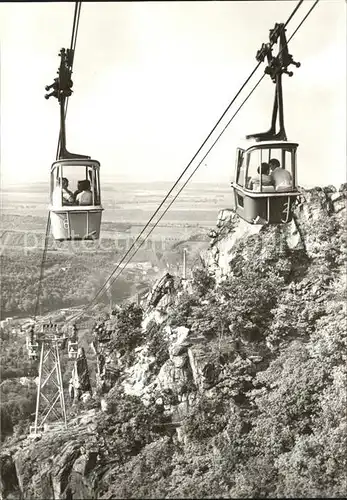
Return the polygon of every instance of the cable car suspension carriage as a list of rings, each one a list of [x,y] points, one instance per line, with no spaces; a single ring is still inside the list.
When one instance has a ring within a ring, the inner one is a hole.
[[[269,43],[263,44],[256,56],[257,62],[262,62],[267,58],[267,66],[264,73],[269,75],[275,84],[275,92],[270,129],[266,132],[250,134],[246,136],[246,147],[237,149],[234,181],[232,185],[234,196],[234,209],[239,216],[251,224],[279,224],[291,222],[292,216],[292,211],[296,198],[299,194],[297,187],[296,154],[298,144],[287,140],[284,123],[282,78],[282,74],[294,75],[288,68],[291,64],[300,67],[300,63],[294,61],[292,56],[289,52],[285,32],[285,24],[276,24],[274,29],[270,30]],[[279,49],[276,57],[272,52],[272,46],[279,41]],[[279,121],[279,129],[276,133],[276,125]]]
[[[50,208],[51,227],[53,238],[60,241],[69,240],[94,240],[99,239],[102,213],[100,190],[100,163],[96,160],[92,160],[89,156],[71,153],[66,148],[66,107],[67,99],[71,96],[73,83],[71,77],[74,52],[72,49],[66,49],[62,48],[59,54],[61,59],[58,76],[51,85],[45,87],[50,93],[45,95],[46,100],[52,97],[57,98],[60,106],[60,140],[58,148],[57,160],[51,165],[50,194]],[[76,186],[71,185],[75,180]],[[74,191],[69,190],[74,187]]]

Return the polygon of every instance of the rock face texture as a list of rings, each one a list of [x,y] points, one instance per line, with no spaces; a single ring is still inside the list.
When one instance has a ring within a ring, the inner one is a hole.
[[[14,494],[14,496],[19,498],[20,490],[16,468],[13,459],[10,449],[9,452],[1,455],[0,460],[0,485],[2,498],[11,498]]]
[[[88,475],[95,467],[99,455],[97,441],[92,424],[95,411],[85,413],[83,417],[71,421],[69,428],[66,433],[48,432],[38,441],[24,441],[9,449],[9,455],[2,456],[2,498],[29,498],[47,499],[74,498],[93,498],[93,487]],[[55,454],[58,449],[60,454]]]
[[[31,442],[26,439],[12,440],[1,454],[1,494],[3,499],[59,499],[136,497],[136,478],[151,466],[156,490],[140,490],[149,497],[157,495],[198,497],[203,493],[191,489],[179,490],[180,472],[186,466],[190,476],[205,478],[204,488],[213,483],[208,474],[210,469],[223,462],[216,439],[203,452],[210,457],[206,465],[203,453],[198,468],[193,458],[177,455],[175,465],[163,473],[163,477],[170,476],[170,486],[160,490],[161,479],[156,476],[156,468],[164,463],[167,450],[179,446],[194,457],[194,442],[190,441],[187,425],[193,426],[192,411],[202,405],[207,408],[211,402],[212,412],[223,397],[228,398],[228,416],[222,433],[212,417],[209,421],[221,440],[232,449],[234,445],[233,432],[241,441],[253,425],[241,420],[247,404],[253,408],[244,395],[253,390],[251,400],[269,387],[276,387],[277,380],[254,381],[273,361],[285,335],[300,337],[325,328],[320,340],[326,357],[332,348],[328,319],[324,322],[325,313],[343,319],[342,306],[336,299],[326,300],[332,295],[330,274],[325,274],[324,262],[332,262],[333,276],[341,291],[345,285],[341,256],[347,249],[345,237],[340,237],[338,253],[330,245],[338,223],[346,219],[346,185],[339,190],[332,187],[302,191],[292,223],[281,226],[251,226],[241,220],[230,210],[223,210],[219,215],[216,228],[212,230],[210,247],[201,257],[213,283],[210,295],[205,299],[194,281],[182,280],[167,273],[156,283],[145,304],[141,327],[141,343],[137,341],[127,354],[113,342],[123,326],[111,316],[94,324],[93,346],[95,355],[98,407],[84,412],[70,421],[68,430],[64,432],[47,432],[40,441]],[[287,274],[282,286],[283,300],[276,310],[268,306],[273,318],[271,324],[258,322],[248,311],[248,296],[239,311],[228,295],[233,293],[232,287],[217,293],[218,286],[247,268],[256,253],[260,263],[266,260]],[[74,365],[71,383],[76,398],[92,393],[84,351],[80,350]],[[238,475],[228,490],[222,490],[226,472],[215,487],[216,496],[237,497],[241,481]],[[224,325],[214,312],[223,303],[230,308],[229,323]],[[129,404],[127,397],[136,397],[141,402],[125,416]],[[307,272],[312,263],[322,263],[321,275]],[[258,456],[260,470],[273,459],[267,457],[264,464]],[[312,332],[300,330],[302,324],[312,325]],[[201,441],[205,437],[206,429],[200,422],[201,430]],[[287,373],[301,367],[296,362]],[[140,435],[137,429],[146,425],[146,430]],[[142,449],[150,450],[142,461]],[[284,487],[277,494],[290,494]],[[304,308],[306,300],[315,306]],[[294,470],[294,458],[287,470]],[[158,457],[151,449],[157,445]],[[284,464],[288,453],[280,458]],[[342,383],[336,374],[337,386]],[[158,432],[155,439],[151,432]],[[260,493],[267,491],[264,485]],[[304,392],[303,399],[310,397]]]
[[[77,357],[74,363],[72,374],[69,384],[69,390],[70,398],[75,401],[79,401],[81,399],[86,400],[91,397],[92,392],[87,361],[83,346],[77,350]]]

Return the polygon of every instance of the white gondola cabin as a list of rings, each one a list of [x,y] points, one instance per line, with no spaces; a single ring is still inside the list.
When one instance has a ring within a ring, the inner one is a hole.
[[[69,359],[72,359],[77,358],[78,350],[78,342],[74,342],[69,340],[68,343],[68,355]]]
[[[73,326],[69,326],[70,332],[69,330],[68,350],[68,356],[70,359],[77,358],[78,354],[78,347],[79,349],[78,342],[78,337],[77,328],[75,324],[71,325]]]
[[[29,358],[34,361],[38,359],[39,355],[39,346],[37,338],[37,335],[35,331],[34,325],[31,325],[28,330],[26,336],[26,345],[28,352]]]
[[[98,161],[89,159],[60,159],[52,164],[51,171],[50,198],[50,206],[51,228],[54,239],[59,241],[68,240],[92,240],[99,239],[102,213],[103,209],[101,205],[100,184],[100,164]]]
[[[234,179],[232,185],[234,197],[233,201],[234,209],[240,217],[252,224],[278,224],[290,222],[292,215],[292,207],[299,193],[297,188],[296,153],[299,144],[287,141],[275,141],[253,142],[247,141],[246,147],[237,149]],[[275,175],[275,170],[269,170],[269,175],[261,174],[262,165],[266,167],[269,163],[274,159],[278,166],[276,170],[279,174]],[[278,182],[268,180],[273,176]]]
[[[29,358],[32,360],[38,360],[39,356],[39,345],[36,340],[32,335],[28,335],[26,339],[26,345],[28,352]]]

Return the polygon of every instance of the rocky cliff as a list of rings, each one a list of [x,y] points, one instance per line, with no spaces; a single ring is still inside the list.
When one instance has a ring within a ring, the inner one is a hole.
[[[3,498],[131,498],[223,497],[228,498],[346,496],[346,330],[346,185],[338,190],[333,187],[302,190],[292,223],[281,226],[250,226],[226,209],[219,214],[216,228],[212,230],[210,248],[202,254],[202,267],[194,270],[192,280],[186,280],[167,274],[158,281],[142,307],[129,304],[98,320],[92,328],[98,386],[77,417],[71,418],[67,432],[48,431],[37,443],[25,438],[9,441],[1,456],[1,489]]]

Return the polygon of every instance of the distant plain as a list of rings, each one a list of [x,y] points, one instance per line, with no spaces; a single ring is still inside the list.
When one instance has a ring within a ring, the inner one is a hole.
[[[102,187],[102,204],[104,208],[102,223],[101,238],[108,238],[126,236],[136,236],[151,217],[173,185],[169,182],[147,183],[118,183],[104,183]],[[185,187],[151,235],[151,239],[165,237],[179,239],[180,235],[188,235],[200,228],[214,227],[219,210],[231,206],[231,189],[228,185],[197,183],[193,183]],[[18,232],[29,231],[40,234],[45,232],[49,201],[48,190],[48,183],[37,183],[35,184],[19,184],[3,188],[1,192],[2,199],[1,206],[1,231]],[[177,192],[177,187],[162,208],[159,214],[165,209]],[[11,244],[15,239],[11,238],[7,243]]]

